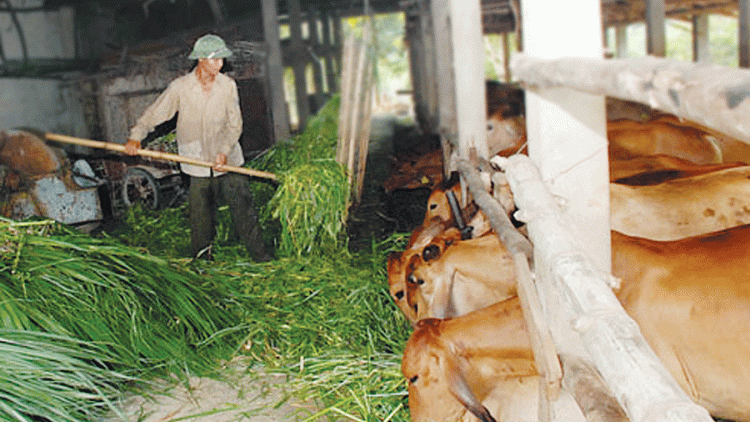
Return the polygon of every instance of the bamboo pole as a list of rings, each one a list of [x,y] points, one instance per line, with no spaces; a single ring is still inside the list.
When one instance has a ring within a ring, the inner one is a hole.
[[[50,133],[45,133],[44,137],[49,140],[78,145],[95,148],[117,151],[123,153],[125,152],[125,145],[121,144],[104,142],[58,134]],[[161,160],[172,161],[188,164],[206,167],[214,167],[215,163],[195,159],[174,154],[143,149],[137,149],[137,155]],[[274,180],[277,180],[276,174],[242,167],[224,165],[225,171]]]

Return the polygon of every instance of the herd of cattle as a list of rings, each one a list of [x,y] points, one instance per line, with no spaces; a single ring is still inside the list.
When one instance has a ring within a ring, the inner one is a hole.
[[[611,192],[612,274],[620,281],[615,293],[626,312],[637,322],[645,339],[687,394],[715,417],[750,422],[750,178],[750,146],[670,115],[637,111],[628,115],[622,105],[608,106],[608,132]],[[404,159],[386,183],[386,191],[424,186],[432,188],[422,225],[414,230],[405,249],[388,256],[388,282],[393,301],[415,328],[402,356],[402,372],[408,381],[409,403],[412,420],[421,422],[478,421],[533,421],[536,413],[537,371],[516,290],[516,277],[513,259],[491,228],[486,216],[471,200],[461,201],[462,191],[455,177],[444,181],[441,150]],[[523,117],[504,108],[491,116],[488,128],[493,155],[522,152],[525,141]],[[507,185],[498,184],[491,189],[511,216],[515,208]],[[456,203],[468,204],[457,210]]]

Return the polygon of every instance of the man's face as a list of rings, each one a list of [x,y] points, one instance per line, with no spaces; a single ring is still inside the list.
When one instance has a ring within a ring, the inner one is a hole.
[[[200,59],[198,64],[202,69],[204,71],[209,74],[214,76],[218,74],[224,63],[224,58],[212,58],[210,59]]]

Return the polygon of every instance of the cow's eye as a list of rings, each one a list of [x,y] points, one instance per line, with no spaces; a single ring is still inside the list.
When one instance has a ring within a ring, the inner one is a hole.
[[[418,376],[416,375],[414,376],[409,379],[409,383],[414,383],[418,380]]]
[[[395,295],[396,299],[400,300],[404,297],[404,293],[403,290],[395,293]]]
[[[437,208],[437,204],[433,204],[435,203],[431,204],[430,203],[429,208],[431,210],[433,210]]]
[[[417,281],[416,277],[412,274],[407,277],[407,281],[413,284],[416,284],[417,282]]]

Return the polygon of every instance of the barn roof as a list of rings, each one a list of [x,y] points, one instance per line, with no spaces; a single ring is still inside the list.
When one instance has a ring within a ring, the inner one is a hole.
[[[424,0],[300,0],[303,11],[312,8],[329,11],[334,10],[343,15],[362,14],[367,4],[374,12],[401,11],[410,4]],[[665,10],[668,18],[679,19],[689,19],[693,16],[706,13],[713,13],[731,16],[737,15],[738,0],[665,0]],[[645,0],[601,0],[603,24],[607,26],[645,21]],[[513,29],[513,10],[524,0],[482,0],[482,9],[485,28],[486,32],[505,32]],[[45,0],[44,7],[55,8],[67,5],[77,5],[96,3],[106,7],[127,4],[138,6],[148,5],[155,0]],[[247,3],[247,0],[203,0],[209,4],[214,3],[229,6],[236,2]],[[279,0],[278,9],[280,14],[287,14],[289,0]],[[258,6],[261,0],[257,0]]]

